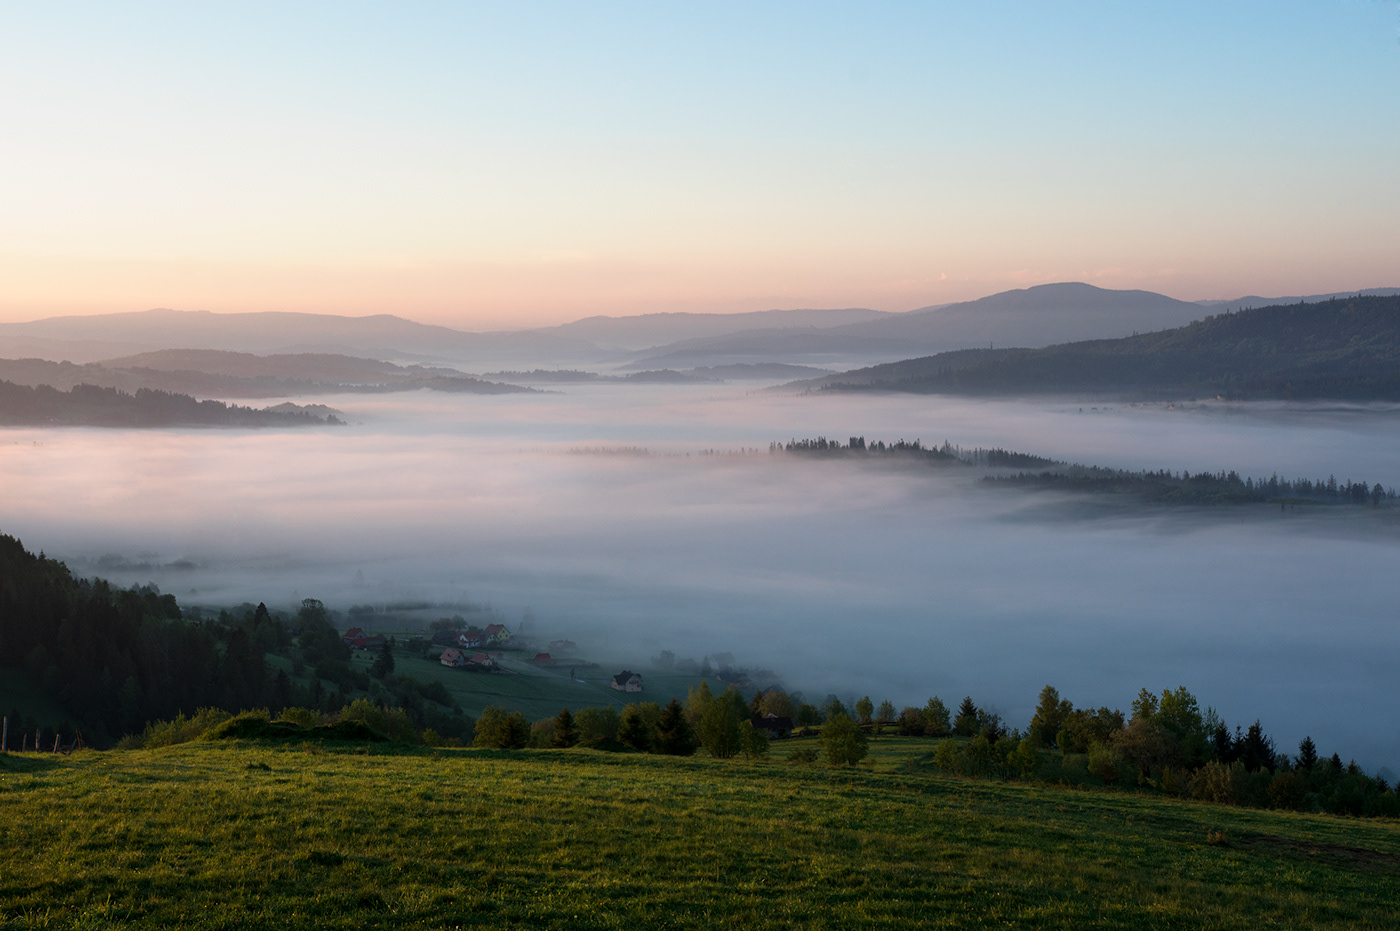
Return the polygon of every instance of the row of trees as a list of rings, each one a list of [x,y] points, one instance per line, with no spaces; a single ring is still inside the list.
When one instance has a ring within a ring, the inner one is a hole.
[[[1001,727],[998,720],[965,699],[953,730],[967,736],[975,720],[981,722],[967,742],[943,741],[935,748],[933,764],[942,771],[970,776],[1035,779],[1063,783],[1099,782],[1104,784],[1146,787],[1174,795],[1230,804],[1363,815],[1400,816],[1400,796],[1382,777],[1366,775],[1354,761],[1345,765],[1338,754],[1322,760],[1311,737],[1304,737],[1295,756],[1279,751],[1258,720],[1246,728],[1230,728],[1212,708],[1202,710],[1197,699],[1184,686],[1157,694],[1143,688],[1127,713],[1105,707],[1078,709],[1047,684],[1025,733]]]

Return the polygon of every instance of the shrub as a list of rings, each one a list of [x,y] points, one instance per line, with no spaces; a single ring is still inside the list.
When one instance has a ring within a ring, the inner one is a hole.
[[[391,740],[404,743],[415,743],[417,739],[417,730],[402,708],[384,709],[366,699],[358,699],[341,708],[338,717],[338,723],[348,723],[357,722],[363,724],[371,730]]]
[[[840,766],[856,764],[867,755],[867,738],[852,719],[841,710],[833,710],[822,728],[821,741],[826,758],[831,765]]]
[[[118,746],[123,749],[150,749],[188,742],[196,739],[214,727],[230,719],[232,715],[228,712],[218,708],[202,708],[189,718],[180,713],[173,720],[148,723],[141,735],[127,735]]]
[[[1193,798],[1224,804],[1234,805],[1239,804],[1247,774],[1243,764],[1237,760],[1229,766],[1214,760],[1207,763],[1193,775],[1190,781],[1190,791]]]
[[[488,706],[483,712],[481,718],[476,722],[473,746],[480,748],[495,749],[517,749],[527,747],[531,737],[531,729],[522,712],[508,712],[501,706]]]
[[[279,722],[291,723],[304,728],[311,728],[323,723],[323,714],[303,707],[288,707],[279,712],[275,720]]]

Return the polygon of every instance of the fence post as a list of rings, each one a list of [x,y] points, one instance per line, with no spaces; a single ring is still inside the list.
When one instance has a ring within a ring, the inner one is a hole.
[[[0,725],[0,754],[7,753],[8,731],[8,718],[6,715]]]
[[[58,751],[60,743],[61,735],[62,734],[56,733],[53,752],[56,754]]]

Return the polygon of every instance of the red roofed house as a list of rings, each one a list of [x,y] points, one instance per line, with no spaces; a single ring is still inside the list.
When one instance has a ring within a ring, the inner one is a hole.
[[[453,648],[446,648],[440,656],[441,665],[457,668],[465,666],[467,662],[466,658],[462,652]]]

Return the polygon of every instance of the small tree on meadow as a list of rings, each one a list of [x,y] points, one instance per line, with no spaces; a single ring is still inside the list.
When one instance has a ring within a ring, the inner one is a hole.
[[[978,733],[981,728],[980,711],[969,696],[964,698],[959,708],[957,716],[953,723],[953,730],[956,735],[964,737],[970,737]]]
[[[574,746],[577,742],[578,736],[573,716],[569,709],[565,706],[554,719],[554,731],[552,741],[552,745],[557,748],[566,748]]]
[[[872,723],[875,708],[873,702],[867,694],[855,703],[855,709],[860,723],[864,725]]]
[[[1048,747],[1054,745],[1056,737],[1073,708],[1069,701],[1061,698],[1057,690],[1052,686],[1047,684],[1041,691],[1038,704],[1029,726],[1029,737],[1036,747]]]
[[[752,759],[766,757],[770,748],[769,734],[762,728],[754,727],[747,722],[741,725],[741,729],[743,736],[743,752],[746,758]]]
[[[620,718],[617,736],[622,743],[641,752],[653,752],[656,731],[656,725],[660,718],[661,708],[655,703],[640,703],[628,705],[623,711]]]
[[[394,671],[395,663],[391,642],[386,641],[371,667],[370,673],[377,678],[384,679]]]
[[[620,726],[619,714],[611,707],[595,708],[597,707],[584,708],[574,717],[578,732],[578,738],[581,743],[588,744],[617,739]]]
[[[1310,736],[1306,736],[1299,744],[1299,751],[1297,759],[1297,769],[1310,772],[1317,764],[1318,756],[1315,744]]]
[[[698,686],[689,690],[684,712],[687,721],[693,726],[698,725],[707,710],[715,699],[706,681],[702,680]]]
[[[674,698],[663,708],[657,724],[654,746],[657,752],[669,755],[688,756],[693,755],[698,745],[693,731],[679,702]]]
[[[896,711],[894,705],[887,699],[881,702],[877,713],[876,720],[882,724],[890,724],[895,721]]]
[[[853,765],[867,755],[867,739],[854,720],[842,711],[836,711],[829,715],[822,727],[821,742],[828,762],[835,766]]]
[[[700,742],[713,757],[720,759],[729,759],[742,749],[743,737],[741,726],[747,726],[747,722],[739,719],[732,704],[721,699],[711,702],[705,711],[697,727],[697,732]]]
[[[473,743],[474,747],[494,749],[515,749],[527,747],[531,739],[531,728],[522,712],[507,712],[502,706],[489,706],[484,709],[480,718],[476,723]]]
[[[922,733],[927,736],[938,737],[946,736],[951,733],[950,714],[948,709],[938,696],[933,696],[928,701],[923,709],[919,713],[919,719],[923,728]]]

